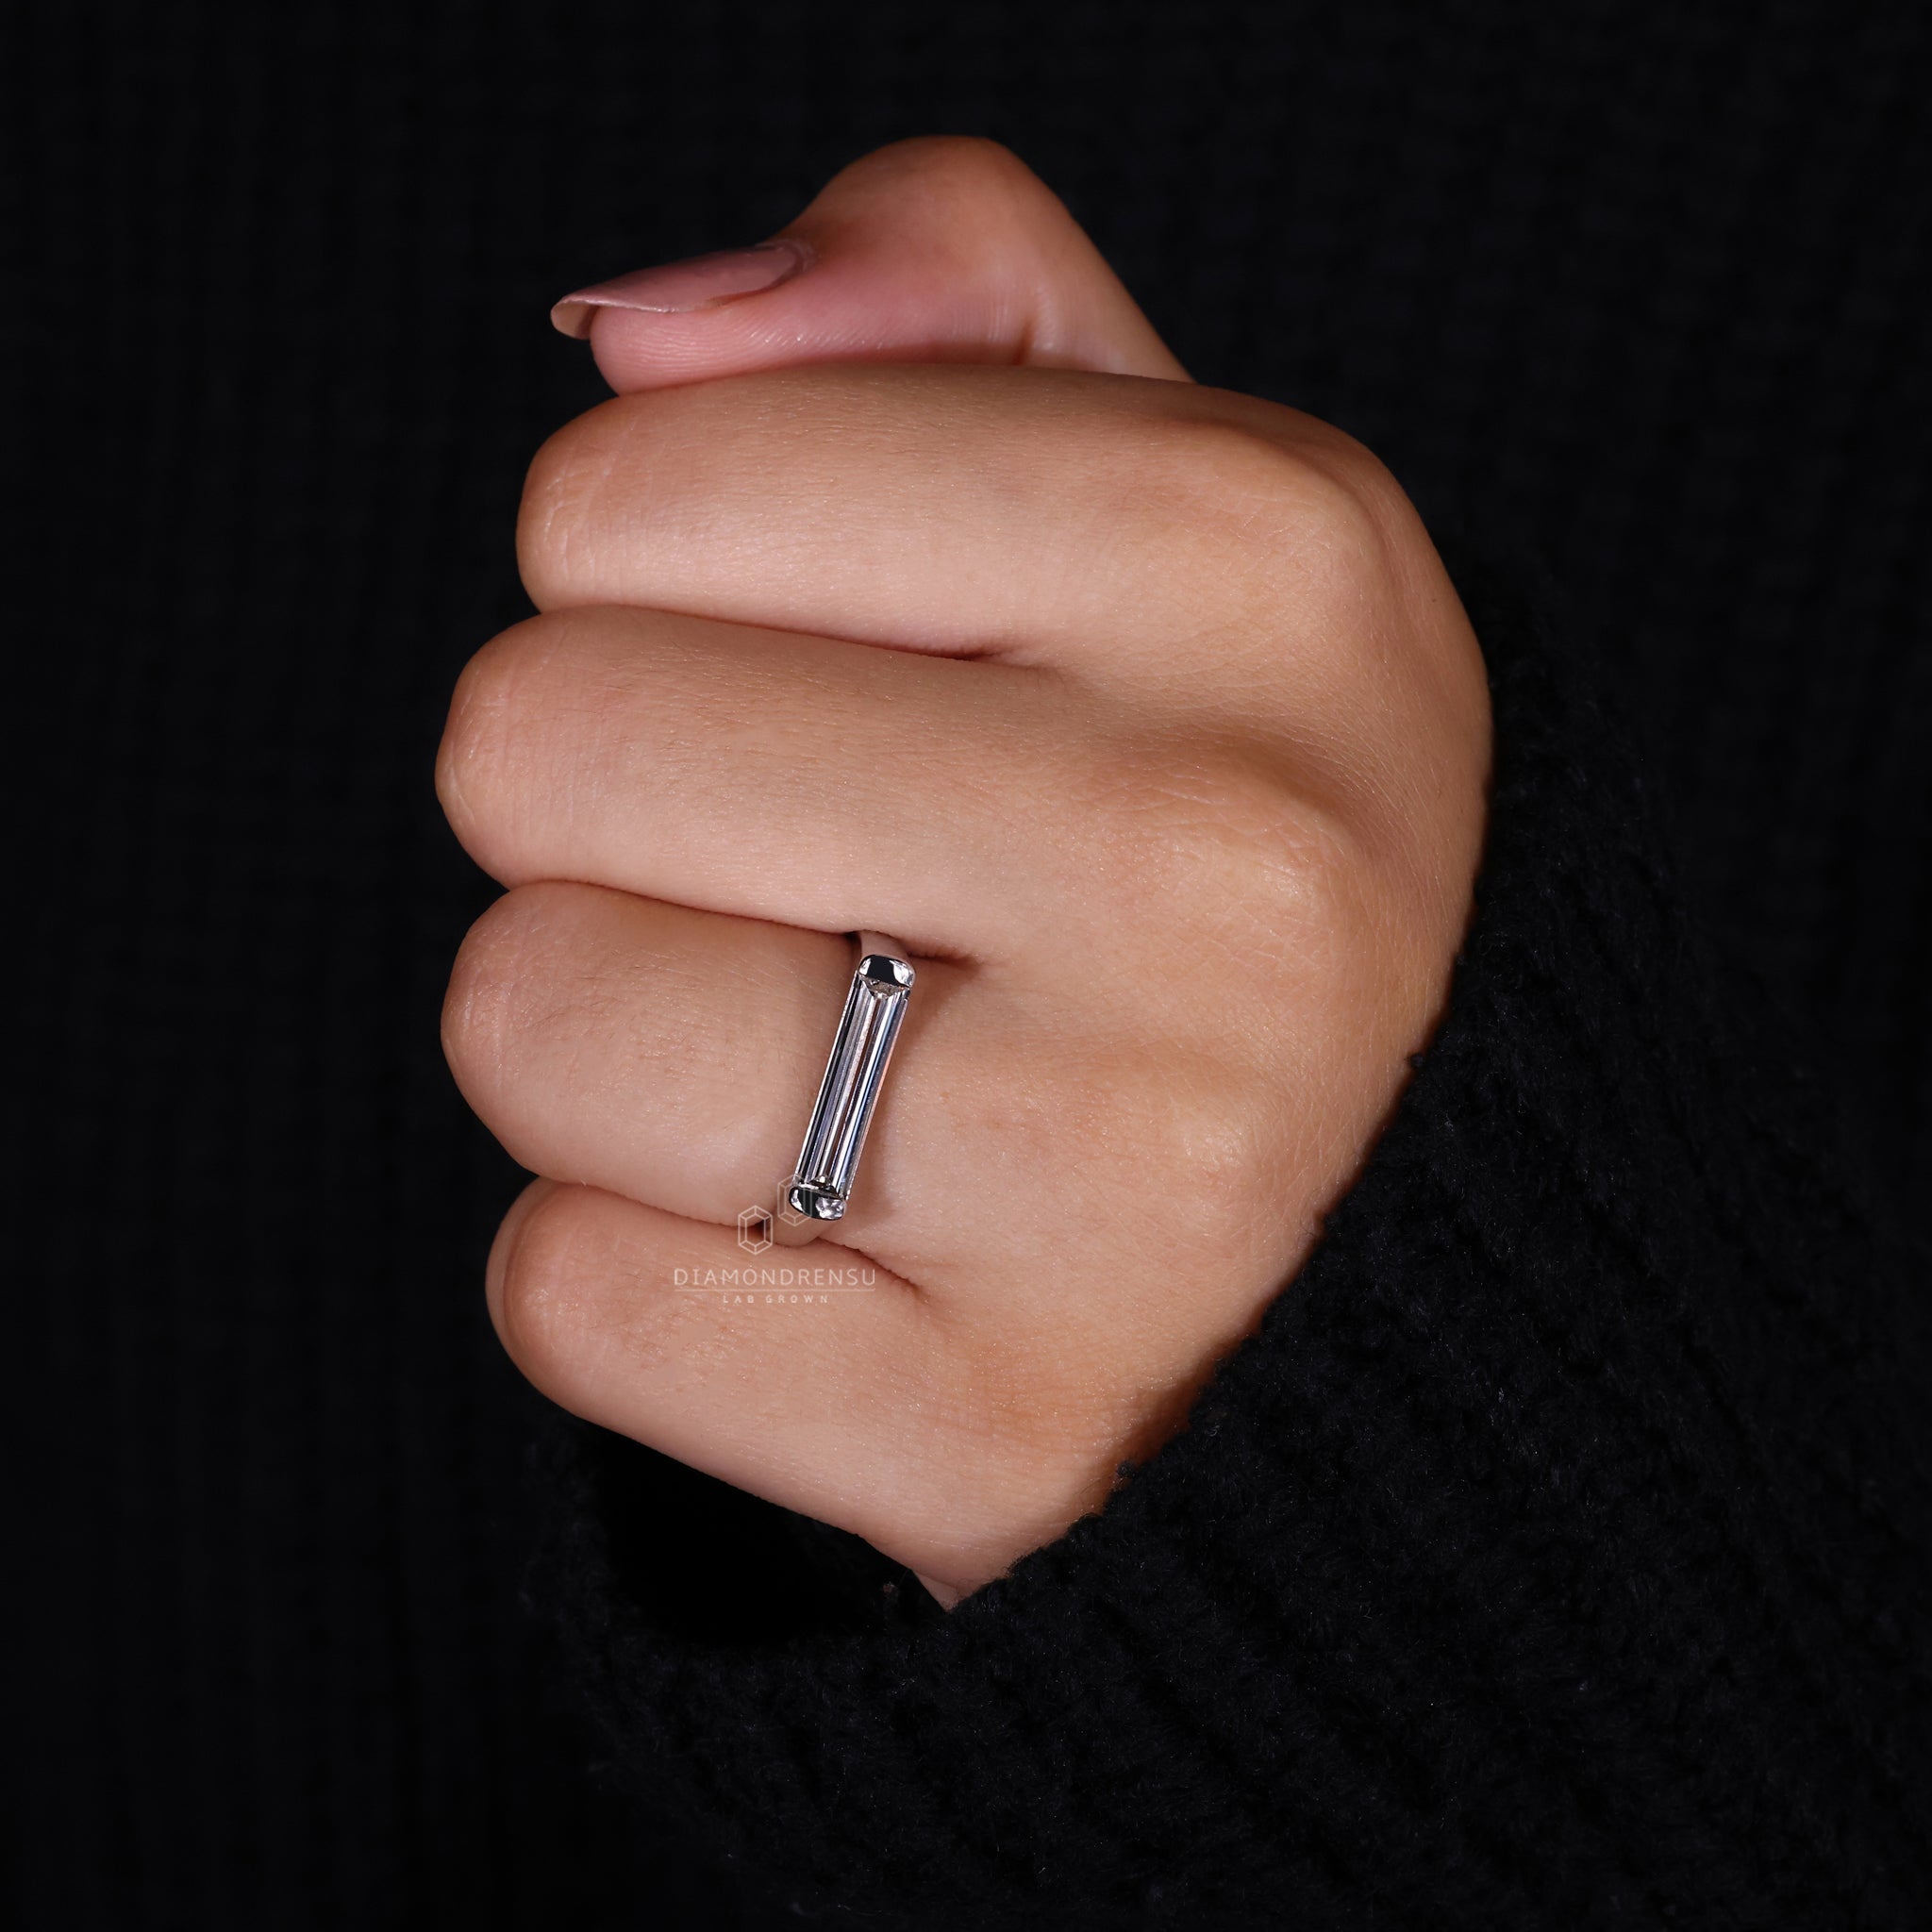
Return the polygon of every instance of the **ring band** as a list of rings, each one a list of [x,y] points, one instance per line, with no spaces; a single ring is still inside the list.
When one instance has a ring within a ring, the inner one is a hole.
[[[779,1187],[771,1233],[774,1240],[791,1247],[807,1244],[845,1215],[865,1139],[916,975],[903,945],[876,932],[857,934],[858,963],[794,1171]]]

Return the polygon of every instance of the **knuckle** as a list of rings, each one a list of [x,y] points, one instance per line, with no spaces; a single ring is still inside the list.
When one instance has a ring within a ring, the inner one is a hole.
[[[495,777],[506,748],[507,725],[511,710],[509,699],[520,641],[515,629],[494,639],[471,659],[458,679],[437,755],[435,776],[437,792],[446,817],[467,846],[488,822]]]
[[[1291,562],[1297,576],[1357,582],[1386,568],[1390,552],[1389,498],[1393,487],[1373,456],[1339,433],[1323,429],[1291,438],[1242,421],[1209,416],[1171,419],[1158,429],[1145,470],[1146,496],[1163,552],[1191,575],[1227,581],[1231,562],[1244,566],[1240,582],[1253,576],[1252,560],[1257,552]]]
[[[471,927],[457,953],[444,1003],[441,1025],[444,1055],[465,1093],[481,1099],[501,1085],[520,1025],[521,1008],[530,980],[531,958],[539,927],[541,887],[514,890],[494,903]]]
[[[490,1307],[501,1342],[519,1370],[541,1391],[568,1407],[579,1407],[602,1325],[599,1290],[601,1278],[593,1196],[581,1188],[546,1185],[536,1200],[515,1209],[505,1232],[509,1243]]]
[[[965,135],[918,136],[877,152],[867,164],[902,180],[910,177],[945,192],[947,196],[978,202],[1008,200],[1041,192],[1037,176],[1008,147],[990,138]]]
[[[1191,1265],[1218,1275],[1233,1274],[1252,1244],[1263,1207],[1280,1187],[1278,1136],[1255,1107],[1246,1087],[1220,1066],[1207,1063],[1163,1079],[1151,1111],[1163,1154],[1158,1171],[1169,1179],[1159,1197],[1161,1237],[1174,1241]]]
[[[1342,924],[1356,895],[1362,858],[1355,834],[1340,817],[1304,794],[1262,748],[1194,748],[1171,744],[1139,760],[1138,804],[1131,822],[1139,830],[1128,856],[1155,904],[1181,902],[1193,909],[1192,930],[1202,936],[1299,933],[1305,943]]]
[[[500,1341],[518,1369],[543,1393],[576,1413],[633,1434],[641,1390],[675,1388],[685,1403],[702,1407],[708,1389],[722,1391],[736,1404],[754,1397],[735,1324],[717,1323],[703,1300],[648,1291],[663,1254],[633,1205],[590,1186],[545,1180],[514,1209],[498,1237],[505,1252],[493,1261],[488,1306]]]
[[[597,941],[601,889],[566,881],[541,881],[517,887],[494,903],[471,927],[454,962],[442,1020],[445,1054],[459,1084],[486,1115],[503,1116],[512,1092],[563,1080],[583,1088],[600,1077],[609,1058],[607,1043],[621,1024],[623,988],[606,978]]]
[[[516,525],[518,563],[525,589],[540,611],[559,613],[596,605],[651,605],[655,589],[675,596],[693,588],[692,565],[747,535],[740,521],[757,502],[783,457],[794,465],[810,457],[816,440],[836,428],[840,379],[813,370],[770,369],[722,383],[696,383],[613,397],[557,431],[539,451],[527,471]],[[732,448],[760,448],[766,463],[751,471],[725,454]]]
[[[516,540],[519,567],[526,591],[541,610],[585,600],[594,594],[597,565],[613,487],[633,481],[639,441],[653,412],[648,395],[618,397],[595,407],[554,433],[540,448],[527,472],[519,509]]]
[[[509,861],[506,834],[514,805],[541,746],[535,725],[549,703],[556,661],[568,645],[573,627],[541,616],[527,620],[494,638],[468,663],[458,681],[436,759],[436,788],[443,810],[462,844],[485,869],[501,877]]]

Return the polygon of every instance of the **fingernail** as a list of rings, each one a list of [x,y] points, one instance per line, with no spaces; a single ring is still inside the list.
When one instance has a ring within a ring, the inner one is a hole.
[[[743,249],[720,252],[635,272],[571,293],[556,304],[551,311],[552,324],[564,335],[582,340],[590,335],[592,310],[605,307],[660,313],[684,313],[718,306],[782,285],[808,265],[810,254],[804,242],[780,239]]]

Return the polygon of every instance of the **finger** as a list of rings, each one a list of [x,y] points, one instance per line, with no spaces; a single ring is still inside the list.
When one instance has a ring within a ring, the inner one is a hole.
[[[641,610],[603,608],[530,620],[488,645],[459,680],[438,769],[445,810],[467,850],[506,885],[543,878],[577,879],[708,909],[836,932],[882,929],[932,955],[981,958],[1006,955],[1092,897],[1095,863],[1075,836],[1073,802],[1119,790],[1121,750],[1096,743],[1068,691],[1043,674],[1003,666],[964,664]]]
[[[811,1250],[746,1256],[731,1231],[680,1219],[593,1189],[538,1182],[519,1200],[499,1235],[489,1271],[490,1308],[508,1353],[538,1389],[569,1410],[775,1503],[856,1533],[910,1568],[934,1576],[995,1574],[1019,1547],[1011,1524],[1039,1517],[1021,1536],[1043,1542],[1105,1494],[1090,1439],[1120,1424],[1110,1414],[1085,1430],[1019,1408],[1031,1395],[1020,1378],[977,1370],[958,1324],[939,1314],[902,1280],[844,1250],[823,1261]]]
[[[1210,634],[1228,673],[1215,681],[1245,708],[1244,665],[1276,682],[1319,663],[1338,669],[1347,639],[1380,633],[1359,616],[1363,584],[1404,584],[1379,561],[1412,516],[1391,479],[1345,436],[1282,408],[1198,388],[1094,376],[929,368],[825,369],[774,374],[612,400],[552,437],[531,468],[518,533],[524,582],[540,609],[625,603],[922,651],[1056,664],[1108,684],[1153,681],[1201,697],[1198,643]]]
[[[620,393],[800,363],[832,360],[965,361],[1065,367],[1185,380],[1185,374],[1060,201],[1010,152],[983,139],[932,138],[896,142],[842,170],[782,235],[757,248],[633,274],[569,295],[552,312],[559,330],[591,339],[601,372]]]
[[[704,912],[590,886],[544,882],[508,893],[476,923],[459,953],[444,1011],[444,1049],[466,1099],[520,1164],[546,1176],[596,1186],[687,1218],[731,1225],[748,1209],[771,1210],[777,1182],[791,1173],[855,964],[849,939]],[[922,958],[889,1084],[867,1141],[863,1187],[827,1241],[865,1247],[903,1271],[911,1259],[905,1230],[932,1220],[945,1179],[959,1171],[952,1095],[978,1084],[988,1043],[1011,1035],[1004,1000],[973,987],[966,970]],[[917,1118],[913,1148],[898,1128],[908,1072]]]
[[[545,882],[511,891],[478,921],[459,954],[444,1012],[444,1048],[465,1097],[520,1164],[551,1178],[591,1185],[690,1219],[732,1226],[746,1211],[771,1208],[775,1182],[791,1171],[854,965],[848,940],[705,913],[594,887]],[[959,1303],[1007,1295],[1018,1280],[1125,1279],[1150,1242],[1175,1242],[1177,1211],[1145,1186],[1178,1145],[1194,1151],[1199,1186],[1245,1090],[1221,1024],[1163,1021],[1138,1051],[1087,1013],[1083,974],[1006,974],[923,960],[850,1210],[826,1240],[865,1252],[935,1296]],[[1257,1227],[1214,1232],[1185,1229],[1191,1264],[1242,1274]]]

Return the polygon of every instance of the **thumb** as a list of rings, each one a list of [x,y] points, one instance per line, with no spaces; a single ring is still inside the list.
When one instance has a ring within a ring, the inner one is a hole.
[[[953,361],[1061,367],[1180,380],[1189,378],[1056,195],[1008,150],[989,141],[927,137],[887,146],[843,169],[781,235],[755,247],[634,273],[567,296],[551,312],[559,331],[590,340],[601,373],[619,393],[816,361]]]

